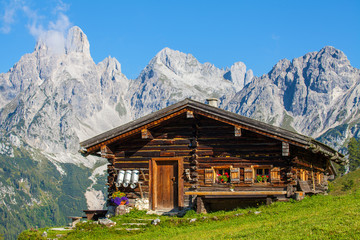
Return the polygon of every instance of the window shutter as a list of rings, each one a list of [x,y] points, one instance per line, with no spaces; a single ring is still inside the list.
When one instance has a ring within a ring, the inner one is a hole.
[[[273,167],[271,170],[271,177],[270,179],[272,183],[276,183],[280,182],[280,168],[278,167]]]
[[[210,168],[211,169],[205,169],[205,184],[211,184],[213,183],[214,175],[214,170]]]
[[[252,168],[244,168],[244,182],[247,183],[252,183],[253,181],[253,172]]]
[[[231,174],[230,173],[231,183],[240,183],[240,168],[234,168],[230,170]]]

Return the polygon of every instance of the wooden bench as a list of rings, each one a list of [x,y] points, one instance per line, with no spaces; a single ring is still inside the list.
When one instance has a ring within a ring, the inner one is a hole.
[[[84,214],[85,213],[88,220],[95,220],[95,221],[106,216],[107,210],[83,210]]]
[[[184,193],[186,194],[184,195],[189,195],[208,196],[246,196],[250,195],[255,196],[265,196],[270,195],[268,196],[275,195],[284,195],[288,192],[284,191],[233,191],[235,192],[227,191],[219,191],[203,192],[189,191]]]

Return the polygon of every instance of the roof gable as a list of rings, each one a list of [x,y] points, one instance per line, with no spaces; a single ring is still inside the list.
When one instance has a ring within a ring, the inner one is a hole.
[[[188,111],[222,122],[267,136],[272,138],[308,149],[313,149],[313,151],[320,151],[325,155],[333,158],[331,159],[337,162],[344,162],[343,156],[333,149],[309,137],[296,133],[249,118],[212,106],[189,99],[186,99],[182,101],[133,121],[103,133],[80,143],[81,147],[85,148],[87,153],[91,154],[98,151],[103,145],[107,145],[124,138],[140,132],[144,129],[149,129],[158,125],[167,120],[175,117]]]

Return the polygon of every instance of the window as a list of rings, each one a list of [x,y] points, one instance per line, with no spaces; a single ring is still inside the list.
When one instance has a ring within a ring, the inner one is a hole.
[[[255,165],[257,166],[253,166],[254,172],[253,170],[254,176],[254,182],[261,183],[271,182],[270,181],[270,177],[271,179],[270,172],[271,174],[270,168],[271,170],[272,166],[263,166]]]
[[[308,179],[308,172],[306,170],[302,169],[300,169],[300,180],[305,181],[309,180]]]
[[[227,169],[215,169],[215,177],[216,175],[215,182],[218,183],[227,183],[231,181],[230,178],[230,168],[225,168]]]
[[[218,166],[207,169],[205,169],[205,184],[212,184],[216,183],[218,184],[235,183],[239,183],[240,181],[240,168],[233,168],[233,166],[224,166],[218,167]]]
[[[259,175],[269,175],[269,169],[256,169],[256,174]]]
[[[316,175],[317,179],[317,183],[319,184],[323,184],[323,173],[317,172]]]

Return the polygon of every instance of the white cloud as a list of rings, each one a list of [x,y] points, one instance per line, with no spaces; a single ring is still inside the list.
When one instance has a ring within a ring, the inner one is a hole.
[[[68,17],[62,13],[60,13],[57,18],[56,22],[50,22],[49,25],[49,29],[52,30],[59,31],[65,33],[71,25]]]
[[[23,1],[21,0],[11,0],[6,4],[2,3],[5,5],[1,14],[0,19],[1,25],[0,31],[5,34],[6,34],[10,33],[12,24],[15,22],[16,13],[20,10],[22,5],[23,5]]]
[[[69,10],[70,6],[70,5],[65,3],[61,0],[58,0],[57,5],[54,9],[53,12],[53,14],[55,14],[59,12],[65,12]]]
[[[54,22],[52,21],[49,22],[47,27],[44,27],[42,24],[38,23],[38,16],[32,14],[35,12],[28,11],[28,16],[32,18],[31,24],[27,26],[31,35],[36,39],[42,42],[54,53],[59,54],[64,53],[65,47],[65,36],[71,24],[68,17],[62,13],[58,14],[57,18]]]
[[[64,12],[69,9],[69,5],[64,3],[62,0],[58,0],[55,5],[49,16],[43,15],[29,7],[25,0],[10,0],[6,5],[3,15],[1,17],[2,26],[0,30],[3,33],[9,33],[13,24],[15,23],[16,15],[19,14],[23,14],[26,18],[28,22],[26,26],[28,29],[30,34],[38,41],[45,43],[45,45],[55,53],[63,53],[65,46],[65,36],[71,24],[69,19]]]

